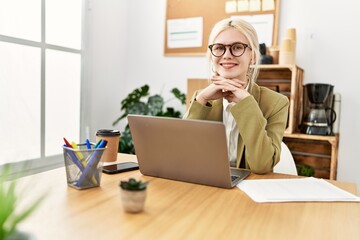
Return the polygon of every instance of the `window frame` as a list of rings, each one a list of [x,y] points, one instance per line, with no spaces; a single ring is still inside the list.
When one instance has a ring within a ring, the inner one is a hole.
[[[38,48],[41,50],[41,71],[40,90],[41,94],[40,98],[41,100],[40,135],[41,142],[40,145],[40,158],[32,159],[27,159],[22,161],[5,163],[0,163],[0,171],[5,167],[3,166],[11,165],[11,174],[8,176],[11,178],[33,174],[52,169],[64,166],[63,154],[45,157],[45,151],[45,90],[46,50],[48,49],[71,53],[75,53],[80,55],[81,62],[80,67],[80,128],[79,126],[80,132],[79,135],[82,140],[85,132],[85,121],[84,100],[86,96],[84,84],[84,74],[85,70],[84,57],[85,21],[85,12],[86,8],[84,0],[81,0],[81,21],[81,45],[80,50],[46,43],[46,31],[45,4],[46,0],[41,0],[41,38],[40,42],[29,40],[3,35],[0,34],[0,41],[3,42]]]

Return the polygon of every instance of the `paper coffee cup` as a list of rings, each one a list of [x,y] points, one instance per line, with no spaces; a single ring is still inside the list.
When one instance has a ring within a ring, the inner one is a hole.
[[[290,28],[286,30],[285,38],[291,40],[291,48],[292,50],[290,51],[294,52],[295,55],[296,52],[296,29],[294,28]]]
[[[295,56],[293,52],[283,51],[281,50],[279,54],[279,64],[295,64]]]
[[[290,28],[286,30],[286,34],[285,37],[293,40],[296,40],[296,29],[294,28]]]
[[[283,39],[281,45],[280,51],[285,52],[293,52],[292,45],[292,40],[287,38],[285,39]]]
[[[269,51],[269,55],[272,56],[273,60],[273,64],[278,64],[279,62],[279,49],[275,48],[270,48]]]
[[[97,142],[102,139],[103,139],[107,141],[107,146],[106,144],[107,149],[104,152],[101,158],[102,163],[103,162],[112,162],[117,161],[118,148],[119,144],[120,136],[120,132],[117,130],[103,129],[96,131],[96,142]]]

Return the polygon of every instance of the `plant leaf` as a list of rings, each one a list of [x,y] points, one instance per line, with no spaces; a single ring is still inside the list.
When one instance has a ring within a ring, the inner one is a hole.
[[[131,134],[130,129],[128,124],[127,124],[124,131],[121,136],[119,146],[120,144],[120,152],[122,153],[126,153],[135,154],[135,151]]]
[[[13,213],[15,209],[17,201],[15,191],[16,183],[15,181],[11,181],[8,186],[6,188],[5,183],[1,183],[2,187],[2,199],[0,199],[1,204],[0,213],[0,226],[4,226],[5,224]]]
[[[131,114],[146,115],[148,112],[148,107],[145,103],[141,102],[136,102],[138,103],[133,103],[129,105],[126,111],[126,115]]]
[[[168,117],[176,118],[180,118],[181,114],[181,112],[179,111],[175,111],[174,108],[168,107],[166,112],[162,112],[157,115],[157,116]]]
[[[139,102],[142,97],[150,95],[149,94],[149,86],[147,85],[145,85],[141,87],[134,90],[124,99],[121,102],[121,110],[125,110],[129,107],[128,106]]]
[[[11,165],[3,167],[0,172],[0,201],[1,205],[0,210],[0,239],[5,239],[13,233],[16,229],[17,225],[32,213],[38,206],[42,201],[44,199],[45,195],[34,202],[26,209],[22,211],[16,211],[17,206],[17,202],[21,199],[18,195],[16,190],[17,186],[17,180],[11,180],[7,181],[11,171],[10,172]]]
[[[147,104],[148,104],[148,114],[151,115],[156,116],[160,111],[161,113],[164,104],[164,100],[163,99],[160,95],[156,94],[156,95],[149,97]]]
[[[171,91],[177,99],[179,99],[182,104],[185,104],[186,102],[186,95],[182,93],[181,92],[178,88],[173,88]]]
[[[149,93],[149,86],[147,85],[145,85],[141,87],[137,89],[136,89],[132,92],[124,99],[121,102],[121,110],[125,110],[125,113],[124,113],[118,118],[114,121],[112,125],[115,126],[121,120],[126,117],[129,113],[129,108],[130,108],[135,104],[137,104],[141,102],[140,99],[143,97],[148,95]]]
[[[125,111],[122,115],[113,122],[113,126],[115,125],[129,114],[148,115],[179,118],[181,117],[181,111],[175,111],[174,108],[168,107],[164,113],[163,109],[165,104],[164,100],[162,96],[158,94],[149,97],[146,103],[140,100],[141,98],[149,95],[149,85],[145,85],[132,91],[126,98],[121,101],[121,111]],[[118,152],[124,153],[135,154],[135,149],[130,131],[127,124],[125,129],[121,136],[119,144]],[[185,94],[181,93],[178,88],[172,88],[171,92],[184,106],[186,98]]]
[[[124,113],[121,117],[117,118],[112,124],[112,126],[113,126],[117,125],[120,120],[127,116],[128,115]]]
[[[9,231],[11,233],[15,230],[17,225],[22,221],[26,219],[30,214],[34,212],[34,211],[42,202],[45,198],[45,195],[43,195],[30,205],[26,210],[22,211],[19,215],[15,216],[13,220],[12,225]]]
[[[138,191],[146,189],[148,182],[142,182],[141,180],[137,180],[133,178],[131,178],[127,181],[124,180],[120,181],[120,182],[119,186],[123,189],[131,191]]]

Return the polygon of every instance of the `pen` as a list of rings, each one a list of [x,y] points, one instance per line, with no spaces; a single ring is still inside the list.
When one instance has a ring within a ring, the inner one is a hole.
[[[86,139],[86,143],[87,149],[91,149],[91,145],[89,139]]]
[[[91,156],[86,167],[85,168],[77,183],[77,186],[80,187],[86,185],[95,174],[95,178],[98,180],[98,184],[100,182],[100,178],[97,171],[97,167],[99,160],[100,162],[101,154],[103,153],[96,151]],[[107,141],[102,139],[99,144],[98,143],[96,149],[105,148],[107,144]]]
[[[65,143],[67,147],[72,148],[73,148],[71,144],[69,143],[65,137],[63,137]]]
[[[87,161],[83,155],[80,151],[74,151],[76,155],[79,159],[81,164],[82,164],[83,168],[84,169],[77,174],[82,174],[82,173],[86,167],[88,163],[87,162]],[[93,175],[91,179],[93,183],[94,184],[96,185],[99,181],[99,178],[94,176]],[[71,143],[71,144],[74,149],[78,149],[78,145],[74,142]]]
[[[84,164],[84,158],[83,154],[79,151],[75,151],[75,153],[84,166],[85,167],[86,165],[86,161]],[[78,145],[73,141],[71,144],[72,148],[74,149],[78,149]]]
[[[71,151],[67,151],[67,154],[72,161],[76,164],[80,171],[79,174],[81,174],[85,169],[87,165],[87,163],[83,155],[80,151],[74,151],[70,150]],[[64,146],[67,147],[74,149],[78,149],[76,142],[72,141],[71,145],[65,137],[63,138],[65,143]],[[97,184],[98,182],[97,180],[93,175],[92,179],[91,179],[94,184]],[[74,153],[75,152],[75,155]]]
[[[96,144],[95,147],[96,149],[98,147],[102,140],[101,138]]]
[[[98,173],[97,166],[100,160],[101,156],[101,152],[100,152],[97,151],[92,154],[88,163],[81,175],[77,183],[75,184],[79,187],[84,187],[89,184],[94,177],[97,181],[97,183],[100,183],[100,177]]]
[[[73,163],[77,165],[77,166],[80,170],[82,172],[84,171],[84,167],[82,163],[79,160],[72,150],[66,150],[66,153],[70,159],[71,159]],[[69,147],[65,144],[64,145],[65,147]],[[71,145],[70,147],[72,148]]]
[[[94,147],[97,149],[100,148],[104,148],[107,144],[107,140],[101,139],[99,144],[96,144],[98,145]]]
[[[87,165],[87,162],[85,158],[81,152],[79,151],[74,151],[76,155],[79,159],[81,163],[84,168],[85,169]],[[71,145],[74,149],[78,149],[78,145],[73,141],[71,144]],[[92,179],[91,179],[94,184],[97,184],[98,181],[93,175]],[[80,171],[79,174],[80,174],[84,171]]]

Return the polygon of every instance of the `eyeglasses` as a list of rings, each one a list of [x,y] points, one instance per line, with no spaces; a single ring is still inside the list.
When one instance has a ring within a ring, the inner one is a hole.
[[[208,46],[213,56],[218,57],[220,57],[224,55],[226,51],[226,48],[229,47],[230,53],[235,57],[239,57],[243,55],[246,49],[247,48],[251,49],[248,44],[245,44],[240,42],[236,42],[230,45],[226,45],[218,43],[213,44]]]

